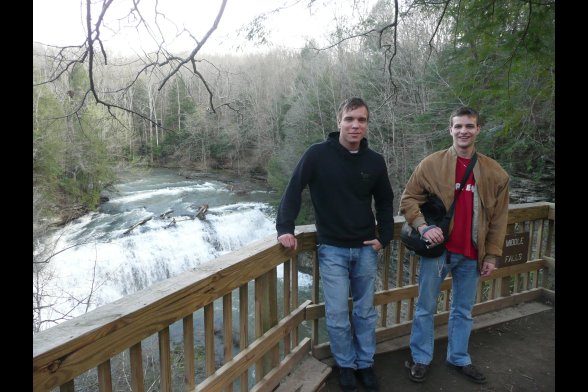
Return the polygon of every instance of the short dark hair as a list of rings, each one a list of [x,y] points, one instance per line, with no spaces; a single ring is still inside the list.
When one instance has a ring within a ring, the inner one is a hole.
[[[452,112],[449,119],[450,129],[453,125],[453,118],[456,117],[466,116],[473,117],[476,119],[476,125],[479,125],[480,121],[480,116],[478,112],[474,109],[470,107],[466,106],[462,106]]]
[[[366,102],[362,98],[356,97],[350,97],[343,101],[340,105],[338,109],[337,118],[337,124],[341,121],[343,113],[347,111],[353,110],[360,107],[365,107],[368,113],[367,117],[369,122],[369,108]]]

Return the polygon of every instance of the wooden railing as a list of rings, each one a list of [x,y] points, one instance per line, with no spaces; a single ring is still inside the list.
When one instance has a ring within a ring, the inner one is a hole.
[[[170,391],[272,391],[280,382],[309,352],[318,359],[330,357],[330,350],[324,327],[324,304],[320,300],[319,282],[314,226],[297,226],[298,249],[295,253],[286,250],[271,236],[209,262],[192,271],[186,272],[58,325],[33,335],[33,391],[49,391],[59,387],[60,392],[93,390]],[[547,296],[554,301],[554,292],[548,287],[555,270],[554,243],[555,204],[542,202],[509,206],[509,232],[530,232],[529,258],[526,263],[498,269],[490,277],[481,278],[473,315],[480,314]],[[417,295],[416,272],[418,256],[411,254],[397,240],[404,218],[395,216],[395,238],[382,254],[375,302],[379,315],[377,342],[409,334]],[[447,323],[451,278],[443,282],[436,323]],[[307,268],[313,279],[310,286],[298,284],[299,268]]]

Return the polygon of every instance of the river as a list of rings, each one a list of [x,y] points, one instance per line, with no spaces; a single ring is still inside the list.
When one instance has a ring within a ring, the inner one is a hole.
[[[236,181],[221,181],[206,177],[189,179],[177,174],[177,169],[153,169],[148,171],[132,172],[123,175],[119,184],[104,194],[109,200],[101,205],[96,212],[89,213],[59,229],[36,246],[37,254],[50,259],[39,272],[33,274],[33,330],[42,330],[124,296],[147,287],[157,281],[171,277],[239,248],[253,241],[275,234],[275,214],[269,202],[274,195],[268,190],[246,190]],[[203,221],[194,217],[196,213],[205,204],[209,206]],[[130,227],[146,219],[150,220],[126,233]]]

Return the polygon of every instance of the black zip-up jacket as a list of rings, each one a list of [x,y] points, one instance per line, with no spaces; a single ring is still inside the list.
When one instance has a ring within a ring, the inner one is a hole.
[[[388,177],[387,169],[383,156],[370,149],[366,138],[361,139],[358,153],[351,153],[339,143],[339,132],[331,132],[326,141],[311,145],[304,153],[297,165],[279,204],[276,221],[277,236],[288,233],[294,234],[295,220],[301,208],[301,193],[308,184],[314,209],[317,243],[341,247],[355,248],[364,246],[363,241],[378,238],[383,246],[387,246],[393,235],[394,224],[393,209],[393,193]],[[375,219],[372,209],[372,195],[376,214]],[[378,236],[376,236],[376,219],[378,224]]]

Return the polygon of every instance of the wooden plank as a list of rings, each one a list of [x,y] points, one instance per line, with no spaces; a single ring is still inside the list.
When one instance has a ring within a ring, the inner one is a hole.
[[[451,291],[450,289],[444,291],[444,310],[449,310],[450,303]]]
[[[292,282],[292,288],[293,290],[292,295],[291,310],[297,309],[295,308],[299,306],[299,295],[298,274],[298,256],[292,259],[292,272],[291,276]],[[297,345],[299,341],[299,332],[297,327],[291,332],[293,345]]]
[[[413,286],[416,282],[417,258],[416,254],[411,254],[409,258],[409,284]],[[415,301],[415,296],[409,298],[408,303],[407,319],[412,320],[414,315]]]
[[[171,375],[171,360],[170,337],[169,328],[165,328],[158,333],[159,347],[160,373],[160,391],[165,392],[172,392]]]
[[[549,209],[547,219],[549,219],[551,221],[555,222],[555,203],[549,203]]]
[[[264,323],[263,319],[266,312],[263,311],[265,302],[265,297],[267,290],[267,286],[266,282],[267,278],[267,274],[265,274],[255,279],[255,336],[257,340],[259,338],[263,335],[264,331],[263,327]],[[255,364],[255,382],[257,383],[264,377],[264,366],[263,357],[259,357],[257,362]]]
[[[532,272],[532,276],[531,287],[533,288],[537,288],[538,286],[538,271],[534,271]]]
[[[73,380],[71,380],[65,383],[66,384],[61,385],[59,391],[62,392],[75,392],[75,385]]]
[[[248,333],[249,329],[248,328],[249,319],[248,312],[248,285],[244,283],[239,289],[239,301],[240,337],[239,343],[240,351],[245,350],[248,346],[249,342]],[[242,392],[246,392],[248,389],[248,369],[245,369],[242,373],[240,377],[240,388]]]
[[[291,291],[291,284],[290,280],[291,274],[291,268],[292,260],[290,259],[283,264],[283,302],[284,316],[290,313],[291,307],[291,299],[290,295]],[[284,355],[288,355],[292,348],[291,337],[291,333],[284,336],[283,344],[284,350]]]
[[[312,289],[311,298],[314,304],[319,303],[319,287],[320,273],[319,262],[317,252],[312,252]],[[311,321],[311,333],[312,345],[314,346],[318,344],[320,339],[319,334],[319,319],[315,319]]]
[[[537,242],[537,239],[535,233],[535,222],[537,221],[530,221],[529,224],[529,240],[527,246],[527,252],[528,258],[526,259],[533,259],[533,255],[532,250],[534,243],[539,249],[541,246],[541,241]],[[541,222],[540,220],[541,224],[542,226],[542,220]]]
[[[331,372],[331,367],[319,361],[310,355],[301,350],[303,358],[301,362],[292,373],[285,378],[282,376],[283,380],[275,391],[276,392],[290,392],[294,391],[299,392],[311,392],[318,391],[320,386],[324,383],[326,379]]]
[[[278,320],[278,306],[277,283],[277,271],[274,267],[268,274],[268,289],[269,293],[268,297],[269,307],[269,327],[277,326]],[[280,361],[279,345],[277,345],[271,350],[270,357],[270,369],[271,369],[279,365]],[[266,330],[270,328],[266,328]]]
[[[131,390],[134,392],[143,392],[144,390],[143,364],[142,349],[141,342],[140,342],[130,347],[129,354],[130,359],[131,375]]]
[[[508,220],[508,224],[535,220],[548,218],[549,214],[550,207],[549,203],[543,202],[539,202],[535,203],[525,203],[513,205],[509,205]]]
[[[545,256],[552,256],[552,244],[554,241],[554,230],[555,222],[551,219],[548,224],[547,243],[545,252],[544,257],[545,259]]]
[[[98,365],[97,371],[98,375],[99,392],[112,392],[111,364],[110,359]]]
[[[401,244],[401,241],[396,241],[399,247],[398,257],[396,261],[396,269],[397,273],[396,286],[398,288],[404,286],[404,260],[405,256],[406,248],[405,246]],[[394,322],[398,324],[401,320],[401,316],[402,302],[397,300],[396,305],[395,319]]]
[[[498,287],[499,285],[498,295],[501,297],[505,297],[509,295],[510,295],[510,277],[508,276],[509,277],[505,277],[498,279],[497,278]]]
[[[229,360],[233,357],[233,350],[232,311],[232,292],[223,296],[223,348],[224,360],[225,362]]]
[[[191,391],[195,389],[195,361],[194,338],[194,333],[193,314],[190,314],[183,318],[183,338],[184,360],[184,383],[186,391]]]
[[[199,392],[212,391],[217,391],[232,381],[250,366],[261,358],[275,345],[282,339],[283,335],[297,326],[304,320],[305,307],[312,302],[308,299],[289,315],[291,316],[286,317],[260,337],[253,342],[250,346],[240,352],[230,361],[226,363],[213,374],[196,387]]]
[[[214,332],[214,307],[212,302],[204,307],[204,323],[205,345],[205,375],[208,376],[215,372],[215,355]]]
[[[476,297],[475,302],[478,303],[482,301],[482,293],[483,283],[480,281],[479,281],[477,286],[476,293]]]
[[[300,344],[294,348],[294,350],[280,362],[279,366],[271,370],[261,381],[252,388],[250,392],[266,392],[279,391],[290,392],[294,391],[299,392],[303,391],[297,384],[295,388],[293,383],[285,388],[281,388],[284,384],[280,382],[298,365],[295,372],[290,376],[293,376],[307,380],[311,377],[311,369],[306,364],[307,358],[313,358],[309,354],[311,346],[311,342],[309,338],[304,338]],[[327,366],[314,359],[315,363],[312,363],[312,366]],[[297,373],[303,365],[306,372]]]
[[[383,263],[383,271],[382,275],[381,280],[382,289],[385,290],[389,289],[389,274],[390,266],[391,248],[393,245],[392,241],[384,250],[382,255]],[[384,328],[387,324],[388,312],[388,304],[382,304],[380,311],[380,326]]]
[[[490,283],[490,290],[489,299],[493,299],[496,298],[496,280],[492,280]]]

